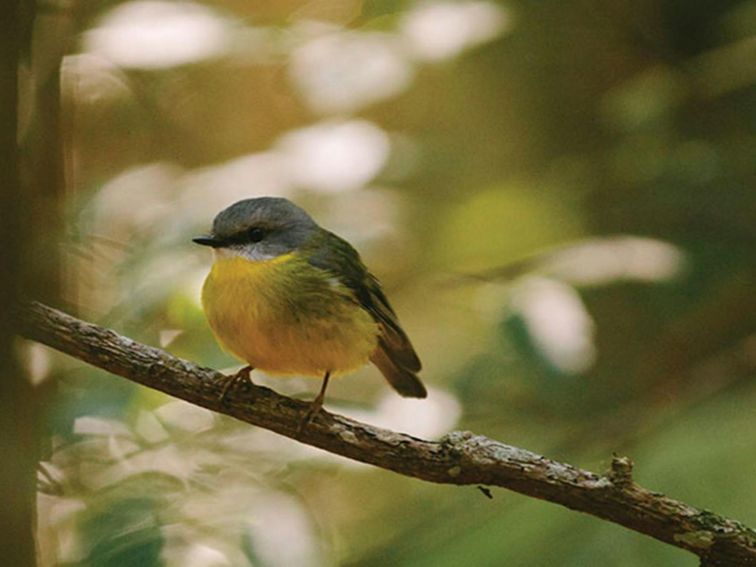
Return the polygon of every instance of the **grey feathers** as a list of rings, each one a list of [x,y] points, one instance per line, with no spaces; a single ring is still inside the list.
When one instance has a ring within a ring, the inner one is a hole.
[[[229,237],[255,226],[272,229],[301,231],[303,229],[316,229],[317,225],[311,217],[302,209],[284,198],[262,197],[240,201],[226,208],[217,215],[213,222],[213,235],[223,238]]]
[[[219,213],[214,220],[212,235],[217,248],[227,248],[251,259],[257,260],[275,257],[293,251],[309,240],[311,236],[321,230],[312,218],[302,209],[284,198],[262,197],[237,202]]]

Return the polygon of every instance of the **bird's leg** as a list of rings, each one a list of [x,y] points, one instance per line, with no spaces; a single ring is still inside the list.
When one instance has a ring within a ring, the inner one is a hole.
[[[324,376],[320,391],[316,398],[312,402],[308,411],[300,425],[299,432],[302,433],[313,418],[322,408],[325,397],[326,390],[329,382],[330,375],[330,371],[327,371]]]
[[[251,366],[247,366],[240,369],[237,373],[224,377],[224,386],[220,395],[219,400],[220,403],[225,403],[227,395],[232,388],[243,382],[248,381],[254,385],[250,375],[253,369]]]

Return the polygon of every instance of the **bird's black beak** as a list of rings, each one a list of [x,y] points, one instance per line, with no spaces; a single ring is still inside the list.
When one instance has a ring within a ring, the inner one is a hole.
[[[203,236],[199,236],[192,239],[196,243],[205,246],[216,248],[224,246],[225,242],[223,240],[212,235],[207,235]]]

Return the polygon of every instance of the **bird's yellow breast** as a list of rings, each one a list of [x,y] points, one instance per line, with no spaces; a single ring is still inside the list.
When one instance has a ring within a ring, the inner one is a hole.
[[[295,374],[321,376],[327,371],[337,374],[352,370],[365,364],[377,346],[378,328],[371,315],[360,306],[349,289],[325,272],[312,266],[297,253],[293,252],[269,260],[255,261],[238,256],[220,257],[216,260],[203,286],[202,303],[211,328],[224,349],[253,367],[275,374]]]

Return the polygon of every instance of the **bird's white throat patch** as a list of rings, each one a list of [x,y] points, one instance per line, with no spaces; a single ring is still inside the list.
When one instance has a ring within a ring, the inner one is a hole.
[[[256,246],[248,246],[250,245],[242,247],[232,247],[214,248],[213,252],[216,260],[221,259],[226,259],[236,257],[240,257],[252,261],[264,261],[271,260],[279,255],[266,253],[261,250]]]

